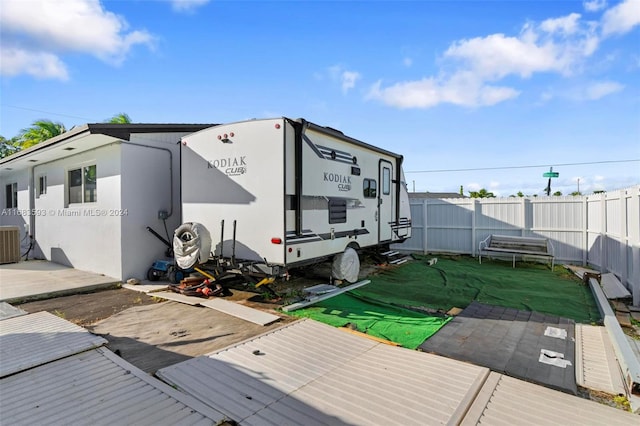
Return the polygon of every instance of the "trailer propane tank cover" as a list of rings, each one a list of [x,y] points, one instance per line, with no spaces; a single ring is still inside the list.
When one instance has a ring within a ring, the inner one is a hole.
[[[176,229],[173,240],[173,245],[174,255],[177,265],[182,269],[188,269],[199,263],[204,263],[208,260],[211,249],[211,239],[210,234],[206,227],[199,223],[185,223]]]

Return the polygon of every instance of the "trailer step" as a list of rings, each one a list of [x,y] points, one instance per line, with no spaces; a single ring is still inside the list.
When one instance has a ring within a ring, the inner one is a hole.
[[[390,264],[399,265],[407,262],[410,258],[409,256],[405,256],[405,257],[392,260],[391,259],[388,263]]]

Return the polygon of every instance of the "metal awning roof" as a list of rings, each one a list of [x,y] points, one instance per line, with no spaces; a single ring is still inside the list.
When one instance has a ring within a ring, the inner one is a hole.
[[[0,410],[3,424],[92,425],[124,425],[128,424],[143,425],[208,425],[217,424],[226,418],[222,414],[150,376],[122,359],[105,348],[98,348],[59,360],[1,379],[2,393],[0,400]]]
[[[104,345],[108,342],[101,337],[92,334],[83,328],[47,312],[40,312],[6,319],[0,321],[0,378],[56,360]]]
[[[461,419],[489,373],[489,369],[433,355],[391,346],[343,332],[335,328],[310,320],[303,320],[206,356],[196,358],[159,370],[158,376],[240,423],[248,425],[255,424],[429,424],[455,422]]]
[[[492,372],[486,382],[463,421],[462,425],[492,424],[509,425],[592,425],[625,426],[638,423],[638,416],[633,414],[561,392],[496,373]]]

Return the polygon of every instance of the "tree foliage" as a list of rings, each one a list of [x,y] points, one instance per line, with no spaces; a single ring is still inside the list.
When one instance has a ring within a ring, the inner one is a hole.
[[[37,144],[66,132],[64,124],[45,119],[43,119],[34,121],[30,127],[23,129],[18,137],[22,149],[26,149]]]
[[[495,198],[495,195],[491,192],[487,191],[487,190],[483,188],[478,191],[470,191],[469,193],[471,198]]]
[[[7,139],[0,135],[0,158],[4,158],[20,150],[19,139],[15,137],[11,139]]]
[[[0,136],[0,158],[3,158],[21,150],[29,148],[39,143],[52,138],[66,132],[66,128],[63,123],[53,121],[46,119],[41,119],[33,122],[31,126],[20,131],[19,135],[10,139]],[[131,119],[127,113],[118,113],[105,122],[107,123],[122,124],[131,124]]]
[[[123,113],[122,112],[117,114],[112,117],[107,121],[108,123],[117,124],[130,124],[131,122],[131,118],[127,115],[129,114]]]

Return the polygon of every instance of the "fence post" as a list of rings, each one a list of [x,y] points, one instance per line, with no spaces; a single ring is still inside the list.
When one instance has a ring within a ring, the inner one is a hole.
[[[423,254],[427,254],[428,250],[428,219],[427,215],[428,205],[428,198],[423,198],[422,201],[423,204],[422,209],[423,231],[423,239],[422,243],[423,247]]]
[[[628,280],[628,257],[627,248],[631,246],[628,236],[627,209],[627,190],[619,190],[620,202],[620,211],[621,219],[619,233],[619,253],[621,261],[620,268],[620,276],[622,284],[627,288]]]
[[[607,225],[607,193],[600,194],[601,223],[600,236],[600,242],[599,246],[600,252],[600,264],[601,262],[600,271],[601,273],[605,273],[609,271],[607,263],[608,263],[607,248],[606,240],[608,232]]]
[[[472,249],[471,247],[472,256],[475,257],[477,253],[475,249],[477,245],[476,242],[476,218],[478,202],[478,199],[472,197],[471,201],[472,203],[472,207],[471,230],[471,241]]]
[[[640,245],[631,245],[632,257],[632,268],[631,285],[631,289],[633,300],[633,306],[640,306]]]
[[[588,262],[589,245],[588,236],[589,238],[588,229],[588,218],[589,220],[588,211],[588,207],[587,196],[582,196],[582,205],[583,213],[582,211],[583,222],[582,237],[583,241],[582,252],[582,265],[586,266]]]
[[[525,237],[527,225],[527,210],[526,197],[522,197],[520,201],[521,206],[520,207],[522,210],[522,214],[520,217],[520,235],[521,237]],[[531,232],[529,232],[529,235],[531,235]]]

